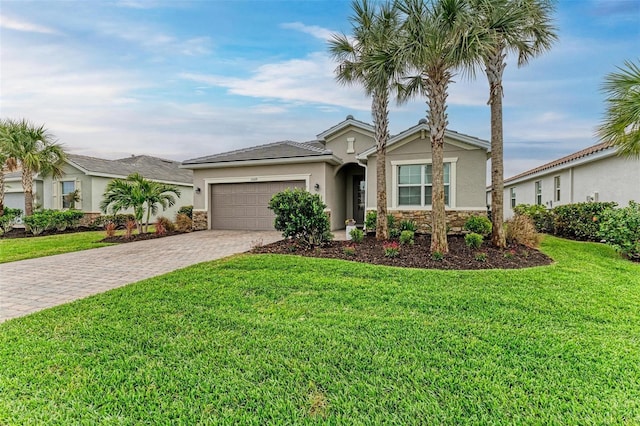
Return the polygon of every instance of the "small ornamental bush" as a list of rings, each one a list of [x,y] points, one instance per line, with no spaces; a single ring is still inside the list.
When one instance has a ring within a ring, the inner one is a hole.
[[[467,246],[472,249],[478,249],[482,245],[483,239],[484,239],[482,235],[472,232],[470,233],[465,235],[464,239]]]
[[[519,204],[514,207],[514,211],[516,215],[525,216],[529,217],[532,220],[537,232],[553,234],[554,232],[554,220],[552,211],[546,209],[546,207],[541,205],[535,205]]]
[[[125,224],[125,238],[128,239],[132,238],[132,234],[135,229],[137,228],[137,224],[135,220],[128,220]]]
[[[511,249],[511,250],[504,252],[503,257],[506,259],[512,260],[513,259],[516,257],[517,253],[515,250]]]
[[[366,215],[365,222],[365,230],[368,232],[375,232],[376,228],[377,218],[377,212],[375,211],[368,211]]]
[[[166,232],[171,232],[175,231],[176,227],[174,223],[169,219],[163,216],[159,216],[156,220],[156,225],[159,223],[163,226]]]
[[[286,238],[291,238],[303,245],[309,247],[320,245],[331,240],[329,219],[325,211],[326,207],[318,194],[312,194],[305,190],[298,188],[294,189],[287,189],[274,195],[270,201],[268,206],[276,215],[274,226],[276,230],[282,231],[282,235]]]
[[[166,235],[167,233],[167,229],[166,229],[163,221],[157,221],[155,224],[155,234],[161,236]]]
[[[384,254],[386,257],[393,258],[397,257],[399,255],[400,249],[399,243],[394,241],[390,241],[392,242],[387,242],[383,244]]]
[[[184,206],[180,207],[178,211],[177,210],[177,215],[181,214],[185,214],[187,216],[191,219],[193,219],[192,213],[193,211],[193,206],[191,205],[187,205],[189,206]]]
[[[537,231],[532,219],[530,217],[523,215],[517,215],[505,222],[505,236],[507,243],[512,243],[521,244],[535,249],[540,244],[541,236]]]
[[[444,255],[442,252],[436,251],[434,252],[432,252],[431,257],[432,260],[437,261],[441,261],[444,259]]]
[[[351,239],[354,243],[360,243],[363,241],[364,237],[364,233],[362,230],[355,228],[350,231],[350,235]]]
[[[353,245],[343,246],[343,253],[347,256],[355,256],[356,251],[356,247]]]
[[[490,234],[492,230],[492,223],[487,217],[483,216],[470,216],[466,221],[464,225],[464,229],[472,233],[478,234],[482,236],[486,236]]]
[[[23,221],[27,229],[35,236],[37,236],[48,230],[54,229],[56,225],[58,218],[53,210],[42,210],[44,211],[36,212],[30,216],[26,216]]]
[[[413,231],[409,230],[405,230],[401,232],[399,239],[401,245],[413,245],[414,243],[414,238],[415,234]]]
[[[640,203],[630,201],[628,207],[616,209],[611,209],[604,211],[599,219],[600,225],[599,236],[620,253],[630,259],[640,261]]]
[[[116,226],[117,225],[113,222],[107,222],[104,227],[106,233],[106,237],[108,238],[113,237],[115,236]]]
[[[401,234],[401,230],[397,228],[393,227],[395,228],[389,228],[389,237],[393,239],[397,239],[399,238]]]
[[[487,254],[483,252],[479,252],[475,254],[475,260],[479,262],[486,262],[488,258]]]
[[[104,225],[109,222],[115,223],[117,229],[124,229],[127,221],[131,220],[135,220],[135,216],[132,214],[117,214],[115,215],[104,215],[100,216],[93,221],[92,226],[99,227]]]
[[[16,222],[17,218],[19,218],[22,214],[22,209],[15,209],[7,207],[4,207],[4,211],[2,216],[0,216],[0,230],[3,234],[11,231]]]
[[[584,203],[577,203],[558,206],[553,209],[554,225],[554,234],[560,236],[567,238],[580,240],[599,241],[600,218],[604,211],[617,207],[617,203],[613,202],[586,202]]]
[[[80,221],[84,216],[84,212],[77,210],[67,210],[63,211],[57,211],[53,213],[54,222],[55,226],[58,231],[63,231],[69,228],[76,229],[78,226]]]
[[[176,215],[176,229],[180,232],[191,232],[193,229],[193,222],[191,218],[187,215],[183,213],[181,213]]]
[[[400,222],[399,229],[402,231],[411,231],[415,233],[417,230],[417,225],[415,221],[411,220],[404,220]]]

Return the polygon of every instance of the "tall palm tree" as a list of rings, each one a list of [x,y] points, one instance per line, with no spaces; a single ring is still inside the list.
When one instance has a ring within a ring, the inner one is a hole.
[[[497,247],[506,247],[506,243],[503,225],[504,193],[503,136],[502,101],[503,95],[503,73],[506,66],[505,57],[512,52],[518,55],[518,67],[528,64],[530,59],[548,50],[557,39],[556,29],[551,23],[551,17],[555,8],[553,0],[471,0],[478,26],[486,31],[491,42],[483,57],[484,66],[489,85],[489,103],[491,111],[491,172],[492,244]]]
[[[606,101],[607,107],[605,118],[598,130],[598,135],[603,142],[609,142],[615,146],[619,154],[624,156],[640,158],[640,63],[634,63],[630,61],[625,61],[625,68],[618,67],[619,72],[614,72],[607,75],[602,88],[607,97]]]
[[[3,122],[2,138],[7,157],[15,160],[22,170],[22,183],[25,200],[25,215],[33,215],[33,180],[35,173],[44,176],[51,175],[55,178],[61,177],[63,173],[63,166],[66,155],[62,146],[56,142],[55,137],[43,126],[37,126],[24,119],[19,121],[10,119]]]
[[[390,93],[399,74],[398,63],[392,59],[393,45],[398,41],[399,21],[397,11],[390,2],[384,2],[377,8],[366,0],[356,0],[352,3],[353,15],[350,19],[353,27],[353,34],[351,38],[343,34],[334,36],[330,43],[330,52],[339,65],[336,71],[336,80],[342,84],[361,84],[372,99],[372,116],[374,123],[374,136],[376,143],[376,169],[377,205],[376,239],[387,239],[389,235],[387,217],[386,164],[386,147],[389,136],[389,99]]]
[[[403,95],[405,99],[412,96],[426,94],[428,106],[427,123],[429,128],[432,157],[432,229],[431,252],[448,253],[444,191],[444,166],[443,161],[444,135],[448,122],[446,110],[447,106],[448,87],[455,73],[459,70],[472,74],[474,66],[479,62],[481,53],[486,47],[482,35],[474,24],[472,12],[467,0],[398,0],[397,7],[406,16],[402,28],[405,46],[397,53],[402,56],[402,60],[416,70],[417,75],[408,79]]]
[[[17,170],[17,162],[11,155],[9,151],[9,143],[10,137],[8,124],[5,119],[0,122],[0,217],[4,214],[5,182],[5,172]]]
[[[157,214],[159,204],[165,209],[172,206],[177,202],[175,197],[179,197],[181,193],[177,186],[148,180],[138,173],[133,173],[125,179],[115,179],[108,183],[100,207],[105,214],[110,210],[114,214],[122,210],[133,209],[139,234],[148,231],[149,221],[151,214]],[[146,221],[143,228],[143,219],[146,210]]]

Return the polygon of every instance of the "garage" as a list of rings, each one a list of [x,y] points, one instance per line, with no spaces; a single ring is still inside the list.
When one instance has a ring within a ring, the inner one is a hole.
[[[302,179],[292,181],[280,181],[237,183],[229,183],[211,184],[210,189],[210,213],[212,229],[243,230],[274,230],[273,226],[275,217],[272,211],[268,209],[268,203],[274,194],[288,188],[306,188],[306,183]]]

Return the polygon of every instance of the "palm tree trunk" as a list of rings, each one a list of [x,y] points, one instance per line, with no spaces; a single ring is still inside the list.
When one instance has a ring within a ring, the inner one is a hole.
[[[381,93],[377,91],[374,93],[372,101],[372,109],[375,129],[376,149],[376,170],[377,204],[376,239],[381,240],[389,239],[389,234],[387,216],[386,166],[386,148],[388,137],[388,91],[386,90]]]
[[[149,205],[147,208],[147,213],[145,227],[145,231],[143,232],[147,233],[148,231],[149,222],[150,218],[151,207]]]
[[[427,93],[429,110],[427,114],[432,154],[432,221],[431,252],[448,253],[444,191],[444,166],[443,162],[444,154],[444,136],[447,124],[446,104],[448,85],[451,78],[450,72],[440,69],[430,70],[424,81]]]
[[[0,216],[4,215],[4,208],[5,188],[5,176],[4,172],[0,166]]]
[[[33,174],[31,170],[27,168],[23,168],[22,175],[22,183],[24,195],[25,203],[25,216],[29,216],[33,214]]]
[[[503,93],[502,78],[503,72],[506,66],[503,44],[501,43],[491,56],[485,62],[486,72],[490,87],[490,96],[489,101],[491,113],[491,189],[492,231],[491,241],[494,246],[500,248],[506,247],[506,242],[503,224],[504,214],[504,176],[503,153],[503,132],[502,103]]]

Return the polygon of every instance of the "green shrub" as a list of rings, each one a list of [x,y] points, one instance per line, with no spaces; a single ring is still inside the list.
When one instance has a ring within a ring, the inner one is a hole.
[[[617,204],[613,202],[585,202],[558,206],[553,209],[554,225],[554,231],[555,235],[573,239],[582,240],[599,241],[600,216],[607,210],[615,208]]]
[[[63,231],[69,228],[77,229],[80,221],[84,216],[84,212],[77,210],[69,209],[71,210],[60,211],[56,211],[53,213],[55,226],[58,231]]]
[[[131,220],[135,220],[135,216],[132,214],[118,214],[114,215],[102,215],[97,218],[93,221],[92,226],[97,227],[103,227],[106,223],[110,222],[115,224],[117,229],[123,229],[126,227],[126,223]]]
[[[628,206],[624,208],[610,209],[604,211],[598,221],[600,222],[599,236],[623,255],[631,259],[640,260],[640,203],[630,201]]]
[[[432,252],[431,257],[432,260],[437,261],[441,261],[444,259],[444,255],[442,252],[436,251],[434,252]]]
[[[348,256],[354,256],[356,252],[356,250],[355,246],[351,245],[349,245],[343,247],[343,253]]]
[[[351,239],[354,243],[360,243],[363,241],[364,237],[364,232],[357,228],[355,228],[350,231],[350,235]]]
[[[306,246],[314,246],[323,244],[331,239],[329,219],[325,212],[326,205],[322,201],[318,194],[313,194],[301,189],[287,189],[274,195],[269,203],[269,209],[273,210],[276,216],[274,225],[276,230],[282,231],[284,237],[293,239]]]
[[[16,219],[22,215],[22,209],[16,209],[5,207],[3,214],[0,218],[0,230],[3,234],[11,231],[16,222]]]
[[[492,230],[492,223],[487,217],[483,216],[474,216],[469,217],[466,221],[464,225],[464,229],[470,232],[486,236],[490,234]]]
[[[186,205],[188,206],[183,206],[178,209],[177,214],[183,214],[187,215],[190,219],[193,219],[193,215],[192,214],[193,210],[193,206],[191,205]]]
[[[417,225],[415,221],[411,220],[404,220],[400,222],[399,229],[402,231],[411,231],[415,233],[417,230]]]
[[[414,238],[415,234],[414,231],[409,230],[405,230],[401,232],[399,239],[401,245],[413,245],[414,243]]]
[[[375,211],[368,211],[366,215],[365,222],[365,230],[368,232],[375,232],[377,220],[377,212]]]
[[[389,228],[389,237],[392,239],[397,239],[399,238],[401,234],[401,230],[399,228],[395,228]]]
[[[521,215],[529,217],[532,220],[537,232],[553,234],[554,232],[554,222],[553,213],[544,206],[540,205],[535,205],[519,204],[514,207],[514,211],[516,215]]]
[[[466,245],[470,248],[474,249],[478,249],[482,244],[483,240],[483,236],[477,233],[472,232],[467,234],[464,237]]]
[[[388,214],[387,217],[387,226],[390,232],[393,229],[397,229],[397,227],[396,220],[394,216],[390,214]]]
[[[28,231],[32,233],[35,236],[42,234],[45,231],[55,228],[58,219],[55,214],[54,210],[42,210],[44,211],[36,212],[29,216],[24,217],[23,221]]]
[[[486,262],[488,258],[488,256],[486,253],[482,252],[479,252],[475,254],[475,260],[479,262]]]
[[[397,257],[399,255],[400,249],[398,242],[393,241],[391,242],[387,242],[383,244],[384,254],[386,257],[393,258]]]

